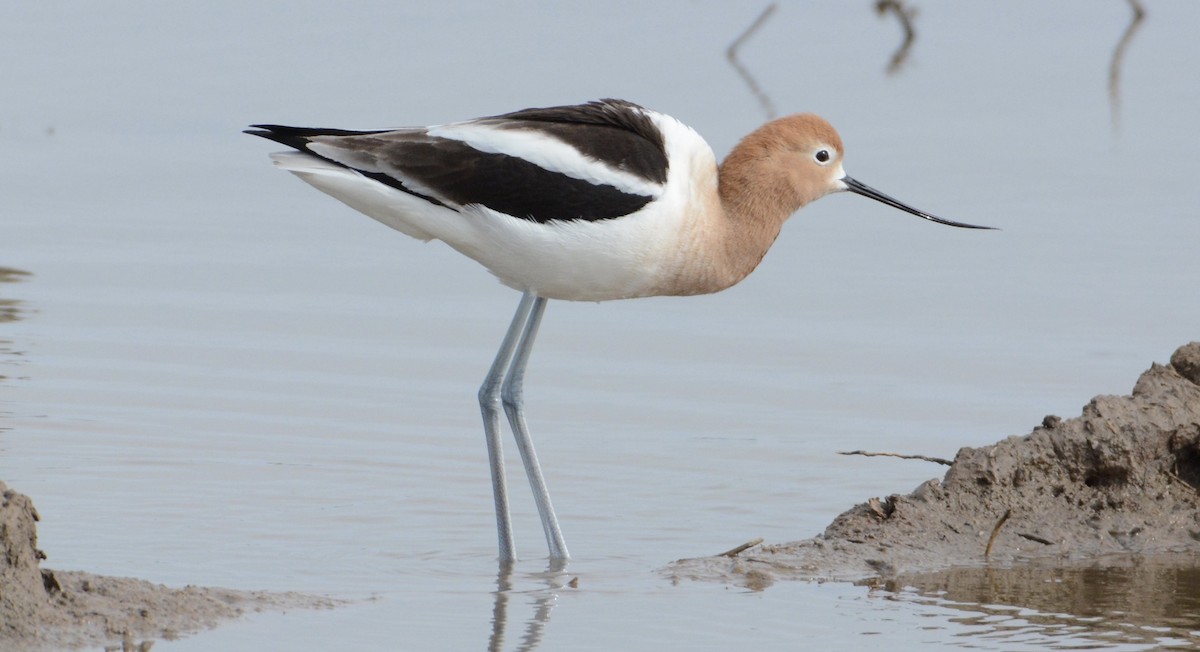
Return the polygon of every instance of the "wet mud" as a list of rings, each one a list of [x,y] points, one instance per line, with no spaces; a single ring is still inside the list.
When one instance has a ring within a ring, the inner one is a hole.
[[[132,578],[98,576],[87,572],[50,570],[40,565],[46,556],[37,546],[36,523],[39,517],[30,498],[0,484],[0,650],[56,650],[83,647],[130,650],[149,649],[154,639],[170,639],[217,625],[221,621],[238,617],[250,612],[299,608],[334,607],[334,600],[294,593],[251,592],[199,587],[172,588]]]
[[[760,590],[781,579],[848,580],[914,585],[933,581],[928,573],[958,567],[1013,567],[1037,562],[1068,566],[1132,556],[1196,560],[1200,555],[1200,341],[1178,348],[1167,365],[1153,364],[1137,381],[1129,396],[1098,396],[1084,407],[1080,416],[1068,420],[1049,415],[1027,435],[1010,437],[990,446],[960,449],[944,478],[926,481],[909,494],[874,498],[839,515],[820,536],[788,543],[755,545],[725,556],[680,560],[663,571],[671,578],[722,581]]]

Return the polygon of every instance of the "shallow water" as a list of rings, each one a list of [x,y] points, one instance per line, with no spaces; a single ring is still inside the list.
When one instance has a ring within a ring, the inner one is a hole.
[[[739,61],[775,108],[821,112],[842,131],[851,175],[917,206],[949,218],[1002,227],[990,234],[939,227],[850,195],[823,199],[794,218],[759,270],[740,286],[712,297],[550,306],[527,381],[530,420],[574,562],[563,572],[546,574],[542,537],[518,464],[510,466],[520,562],[508,591],[497,592],[494,525],[475,395],[518,297],[446,247],[408,241],[269,166],[270,145],[237,132],[252,121],[364,127],[430,123],[605,96],[625,97],[677,116],[704,133],[719,156],[768,116],[724,51],[763,8],[712,2],[492,6],[292,3],[285,9],[216,2],[185,9],[158,3],[11,4],[0,14],[0,265],[31,273],[0,281],[0,478],[36,500],[48,565],[171,583],[318,592],[365,601],[329,612],[260,615],[154,649],[384,648],[449,649],[730,647],[867,649],[880,645],[1015,649],[1080,645],[1126,650],[1200,639],[1195,592],[1176,591],[1184,624],[1144,618],[1130,606],[1059,606],[1033,600],[1034,589],[956,596],[840,585],[778,584],[761,593],[701,584],[671,585],[655,571],[676,558],[716,553],[758,536],[775,542],[813,536],[838,512],[871,496],[907,491],[943,470],[920,462],[836,456],[838,450],[869,449],[952,457],[956,449],[1026,432],[1049,412],[1071,417],[1095,393],[1127,393],[1139,372],[1200,332],[1195,116],[1200,90],[1177,72],[1200,58],[1193,32],[1200,6],[1183,1],[1152,4],[1123,51],[1113,103],[1113,55],[1133,15],[1126,3],[914,3],[916,39],[896,73],[886,71],[903,37],[894,16],[877,17],[871,3],[782,4],[741,47]],[[1162,643],[1118,634],[1168,628]]]

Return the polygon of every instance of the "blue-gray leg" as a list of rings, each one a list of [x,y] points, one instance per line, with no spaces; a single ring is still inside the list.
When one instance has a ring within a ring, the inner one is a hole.
[[[502,386],[501,398],[520,453],[542,523],[551,559],[565,561],[569,556],[550,498],[524,415],[523,383],[526,367],[546,305],[546,298],[536,297],[527,315],[523,333],[512,356],[512,361]],[[529,296],[528,292],[522,300],[522,306]]]
[[[503,453],[500,431],[500,400],[501,390],[518,342],[522,337],[535,298],[527,292],[521,299],[512,321],[493,363],[478,393],[484,425],[494,497],[498,535],[499,555],[502,565],[515,561],[516,557],[508,505]]]
[[[500,560],[503,565],[515,562],[516,556],[509,511],[499,416],[501,403],[512,428],[541,519],[551,559],[566,560],[569,556],[545,483],[524,415],[523,380],[530,353],[546,306],[546,299],[527,293],[523,295],[495,359],[479,391],[479,398],[484,425],[495,502]]]

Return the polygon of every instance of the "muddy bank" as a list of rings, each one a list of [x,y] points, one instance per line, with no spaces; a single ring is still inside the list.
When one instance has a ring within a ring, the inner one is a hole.
[[[842,579],[887,578],[962,565],[1008,565],[1035,560],[1076,563],[1115,553],[1143,555],[1178,553],[1200,555],[1200,341],[1177,349],[1168,366],[1153,364],[1137,381],[1130,396],[1098,396],[1075,418],[1048,417],[1028,435],[1011,437],[988,447],[960,449],[943,480],[929,480],[907,495],[894,495],[861,504],[838,516],[821,535],[801,541],[753,547],[730,556],[680,560],[664,571],[673,578],[725,581],[760,589],[779,579]]]
[[[132,578],[106,577],[75,571],[56,571],[40,567],[46,555],[37,548],[36,522],[39,517],[30,499],[0,483],[0,631],[0,650],[54,650],[81,647],[113,646],[119,649],[147,649],[152,639],[169,639],[214,626],[220,621],[255,611],[331,607],[333,600],[291,593],[250,592],[192,586],[176,589]]]

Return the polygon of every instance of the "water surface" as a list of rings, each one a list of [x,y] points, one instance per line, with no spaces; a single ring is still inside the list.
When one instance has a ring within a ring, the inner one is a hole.
[[[269,145],[238,132],[253,121],[370,128],[435,123],[535,106],[621,96],[677,116],[704,134],[720,157],[769,112],[725,52],[766,6],[714,2],[511,4],[293,3],[284,6],[215,2],[189,7],[150,2],[9,4],[0,14],[0,266],[30,272],[1,285],[0,373],[0,479],[36,500],[48,565],[171,583],[319,592],[366,601],[330,612],[259,615],[193,638],[156,644],[155,650],[304,648],[429,649],[795,648],[962,647],[1004,650],[1060,646],[1065,618],[1072,644],[1134,650],[1157,644],[1097,625],[1085,607],[1045,605],[1018,592],[959,595],[785,583],[762,592],[664,581],[655,571],[676,558],[718,553],[756,536],[780,542],[815,535],[836,513],[871,496],[907,491],[943,470],[917,462],[836,456],[839,449],[883,450],[939,456],[1027,431],[1049,413],[1071,416],[1095,393],[1127,393],[1139,372],[1200,332],[1195,116],[1200,90],[1178,72],[1200,59],[1194,2],[1154,2],[1124,47],[1113,86],[1114,55],[1134,16],[1127,2],[913,3],[915,39],[902,63],[889,73],[904,35],[894,15],[877,16],[873,3],[782,3],[738,49],[738,62],[778,112],[818,111],[842,131],[850,175],[944,217],[1003,228],[990,234],[938,227],[851,195],[823,199],[794,217],[758,271],[740,286],[715,296],[550,306],[526,384],[531,423],[574,561],[562,572],[546,572],[541,534],[517,464],[510,467],[520,563],[511,578],[496,577],[493,515],[475,395],[518,296],[444,246],[418,244],[357,214],[268,165]],[[1168,642],[1197,641],[1195,593],[1182,592],[1181,622],[1148,621],[1126,606],[1103,612],[1127,630],[1165,626]],[[1019,637],[985,621],[1020,608]]]

